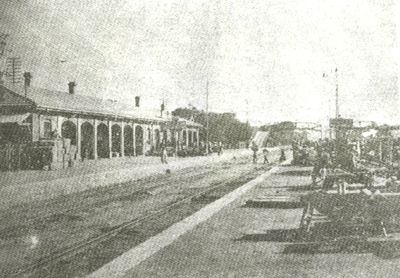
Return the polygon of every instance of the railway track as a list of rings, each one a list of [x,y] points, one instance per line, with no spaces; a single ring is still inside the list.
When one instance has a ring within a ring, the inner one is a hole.
[[[46,266],[53,265],[60,261],[69,259],[82,252],[101,243],[112,239],[125,230],[135,227],[151,219],[167,214],[170,210],[186,203],[196,202],[200,199],[204,199],[205,196],[210,195],[214,197],[210,200],[213,201],[215,197],[214,193],[219,191],[224,187],[228,187],[233,183],[237,182],[236,186],[231,186],[230,191],[234,190],[234,189],[252,179],[259,174],[258,173],[254,176],[250,176],[244,180],[237,177],[222,181],[216,184],[211,185],[203,190],[198,190],[196,192],[177,199],[153,211],[125,222],[102,233],[101,235],[95,236],[87,240],[81,241],[63,248],[56,250],[19,270],[19,271],[13,273],[10,277],[20,277],[24,275],[33,275],[46,267]],[[52,277],[50,276],[45,276],[41,273],[40,277]],[[221,191],[224,193],[219,198],[226,194],[228,192]]]
[[[39,222],[45,222],[58,215],[74,214],[91,208],[105,205],[114,202],[119,201],[121,197],[149,192],[159,188],[171,185],[171,179],[181,180],[184,179],[198,180],[205,175],[215,171],[216,169],[205,168],[193,173],[193,169],[189,168],[189,169],[180,170],[184,172],[179,172],[179,176],[171,176],[171,178],[164,181],[153,186],[145,186],[150,183],[152,179],[144,179],[144,181],[140,181],[140,188],[128,192],[123,192],[103,200],[86,201],[89,199],[99,193],[95,192],[85,197],[85,200],[80,202],[74,202],[71,206],[71,202],[70,198],[66,198],[60,203],[59,198],[44,203],[47,208],[51,208],[51,212],[46,211],[45,213],[41,213],[28,219],[24,224],[27,225]],[[115,189],[112,185],[103,192],[105,195],[112,194]],[[13,212],[15,218],[23,216],[25,211],[17,212]],[[0,217],[1,218],[5,219],[5,215],[10,212],[4,211]],[[53,205],[61,206],[61,209],[54,209]],[[128,186],[131,182],[124,182],[123,185]],[[64,206],[63,204],[69,204]]]

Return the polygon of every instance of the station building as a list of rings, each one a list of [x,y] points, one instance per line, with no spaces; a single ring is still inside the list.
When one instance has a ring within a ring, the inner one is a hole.
[[[119,157],[144,155],[150,153],[155,153],[159,150],[162,143],[179,149],[199,146],[199,134],[200,124],[184,119],[173,117],[165,111],[163,106],[158,110],[153,112],[142,109],[140,104],[141,98],[137,95],[132,103],[125,103],[112,100],[105,100],[94,97],[76,94],[74,89],[75,84],[70,81],[67,92],[54,91],[32,87],[10,88],[0,84],[0,148],[4,149],[5,145],[26,143],[55,142],[63,141],[63,146],[54,151],[62,156],[68,155],[76,161],[104,159],[110,159]],[[53,153],[53,159],[60,160]]]

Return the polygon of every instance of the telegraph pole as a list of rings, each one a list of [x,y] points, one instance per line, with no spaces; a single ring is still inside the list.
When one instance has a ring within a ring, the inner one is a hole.
[[[339,92],[338,75],[338,69],[336,66],[335,71],[335,117],[337,120],[340,116],[339,103]],[[330,77],[330,74],[323,73],[322,77],[325,78]],[[331,130],[330,133],[330,138],[332,134],[331,135]],[[334,133],[337,135],[337,132]],[[330,108],[330,103],[329,106]]]
[[[209,117],[208,113],[209,105],[209,82],[207,79],[206,90],[206,152],[207,156],[209,152]]]
[[[3,81],[3,76],[5,76],[5,66],[3,57],[5,56],[6,48],[6,40],[9,35],[4,33],[0,33],[0,84],[3,84],[4,80]]]
[[[247,98],[245,99],[246,105],[246,149],[248,146],[247,147],[249,140],[248,136],[249,138],[248,130],[249,132],[249,107],[248,100]],[[251,138],[251,135],[250,136]]]
[[[335,95],[336,99],[336,118],[339,118],[339,94],[338,77],[338,70],[339,69],[335,68],[335,72],[336,84],[336,97]]]
[[[7,58],[7,66],[6,73],[9,78],[9,81],[14,85],[20,82],[21,80],[21,59],[18,57],[9,57],[11,58]]]

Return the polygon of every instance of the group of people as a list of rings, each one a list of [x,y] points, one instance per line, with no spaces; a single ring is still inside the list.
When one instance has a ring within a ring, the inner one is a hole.
[[[344,177],[352,176],[352,179],[364,183],[369,183],[364,180],[370,180],[364,173],[366,169],[360,164],[360,158],[357,151],[353,145],[343,140],[331,141],[324,140],[326,141],[319,142],[315,148],[317,153],[316,157],[313,161],[312,182],[315,186],[317,183],[317,178],[319,178],[324,188],[328,188],[332,186],[333,182],[331,177],[328,177],[330,172],[335,173],[332,177],[337,179],[341,175]],[[344,172],[338,175],[338,171]]]
[[[168,164],[167,159],[168,156],[167,145],[164,141],[160,145],[160,153],[161,163],[164,164]],[[209,146],[209,153],[211,153],[215,150],[216,151],[218,155],[222,155],[223,151],[223,146],[222,142],[216,143],[213,149],[212,144],[210,141]]]
[[[166,144],[162,144],[160,145],[161,149],[160,153],[161,163],[164,164],[168,164],[168,163],[167,159],[168,155]],[[259,146],[253,141],[251,144],[251,149],[253,153],[253,163],[257,163],[258,157]],[[263,148],[262,152],[263,156],[263,164],[269,164],[269,160],[268,158],[269,154],[269,150],[267,148]],[[282,162],[286,160],[286,157],[284,149],[281,149],[281,153],[279,161]],[[222,154],[223,150],[222,143],[218,144],[218,155]]]

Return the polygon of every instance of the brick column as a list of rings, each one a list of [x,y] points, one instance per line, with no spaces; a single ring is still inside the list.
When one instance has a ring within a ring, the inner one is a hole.
[[[154,126],[155,125],[151,124],[151,134],[150,138],[151,138],[150,142],[151,142],[150,146],[150,150],[153,149],[154,151],[155,147],[155,137]]]
[[[80,160],[81,160],[82,156],[81,155],[81,120],[79,117],[77,120],[77,159]]]
[[[63,117],[61,116],[57,116],[57,133],[61,138],[62,133],[62,129]]]
[[[175,131],[175,139],[176,147],[176,151],[179,151],[180,143],[180,133],[179,131]]]
[[[133,156],[136,156],[136,135],[135,130],[136,126],[133,122],[132,124],[133,140]]]
[[[179,132],[179,148],[182,149],[185,143],[183,139],[183,131],[185,130],[181,129],[183,130]]]
[[[35,113],[32,113],[32,141],[34,142],[39,141],[40,135],[40,124],[39,115]]]
[[[186,129],[186,142],[185,143],[186,147],[189,147],[189,131],[190,130]]]

